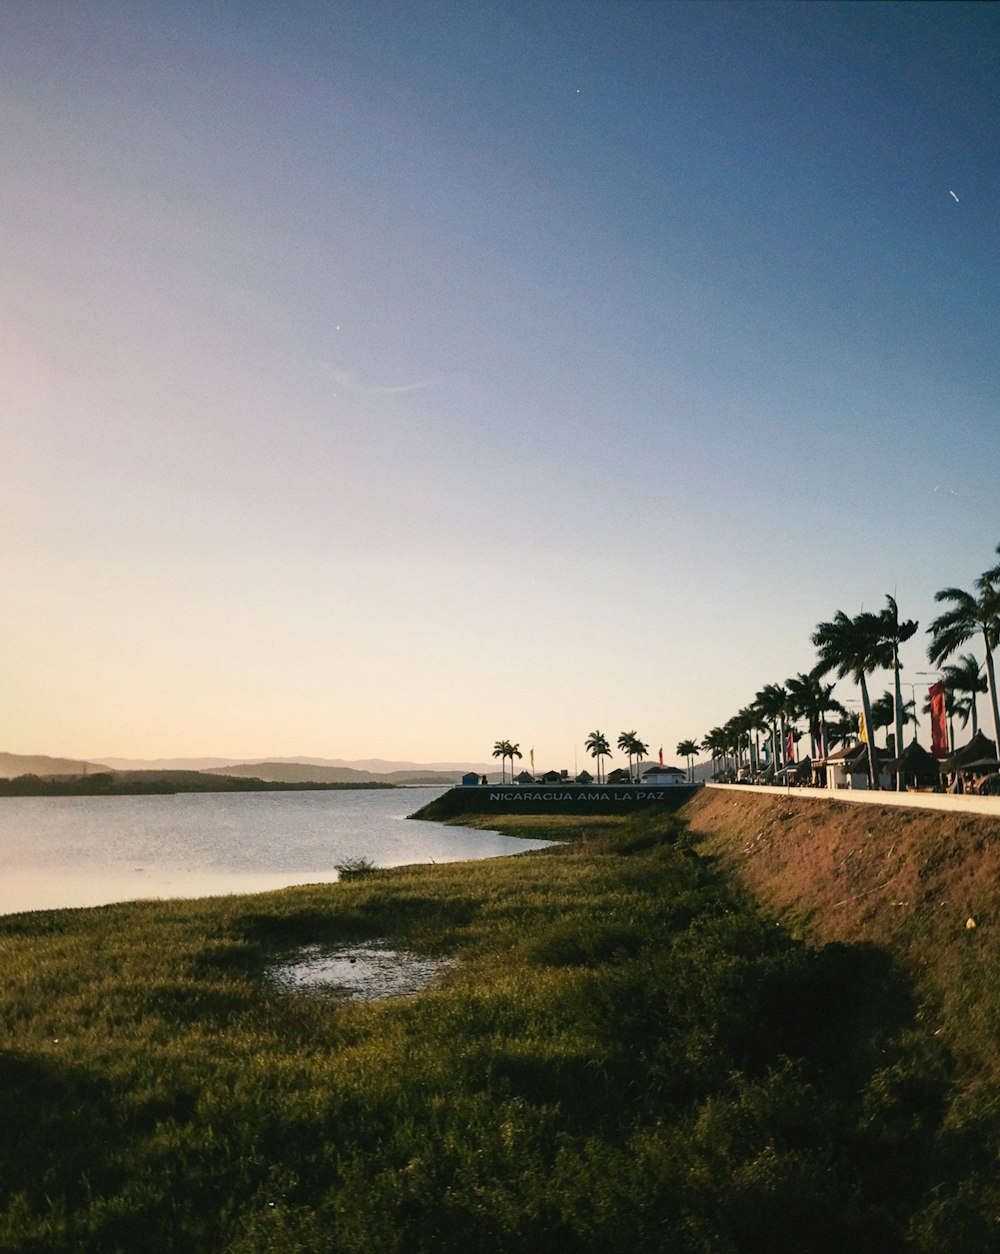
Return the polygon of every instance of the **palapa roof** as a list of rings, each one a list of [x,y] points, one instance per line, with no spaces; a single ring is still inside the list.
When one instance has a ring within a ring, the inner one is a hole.
[[[923,777],[929,779],[937,779],[941,769],[941,763],[926,749],[914,739],[903,751],[898,758],[880,762],[880,768],[887,773],[908,776]]]
[[[968,744],[956,750],[952,756],[941,763],[941,769],[948,771],[997,768],[998,764],[996,745],[981,732],[977,731]]]
[[[867,748],[862,742],[852,742],[851,744],[843,745],[837,750],[826,755],[825,759],[817,759],[817,764],[821,763],[837,763],[856,756],[862,753],[867,754]]]

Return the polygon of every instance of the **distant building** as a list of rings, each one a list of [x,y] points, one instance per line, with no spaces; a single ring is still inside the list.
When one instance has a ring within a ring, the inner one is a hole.
[[[532,775],[526,770],[519,773],[515,778],[514,782],[521,784],[531,784],[536,782],[533,775]]]
[[[575,783],[587,785],[593,783],[594,777],[584,768],[575,778]]]
[[[826,773],[826,786],[831,789],[842,788],[854,790],[869,790],[869,766],[867,745],[856,742],[828,755],[821,764]],[[886,749],[877,749],[880,767],[878,786],[883,789],[891,787],[891,780],[881,767],[887,758]]]
[[[687,778],[687,773],[683,768],[654,764],[642,772],[642,781],[644,785],[669,786],[685,785]]]
[[[482,782],[486,782],[485,776],[481,777],[478,772],[467,772],[461,776],[461,786],[479,786],[482,777]]]

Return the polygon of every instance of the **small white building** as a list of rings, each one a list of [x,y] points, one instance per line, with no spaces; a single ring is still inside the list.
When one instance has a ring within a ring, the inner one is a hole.
[[[686,785],[687,781],[687,773],[683,768],[654,764],[643,771],[641,777],[643,785],[668,786]]]
[[[869,790],[868,750],[864,743],[854,743],[828,755],[822,764],[826,774],[826,786],[830,789]],[[888,789],[891,785],[890,777],[880,770],[879,787]],[[875,748],[881,762],[887,760],[886,750]]]

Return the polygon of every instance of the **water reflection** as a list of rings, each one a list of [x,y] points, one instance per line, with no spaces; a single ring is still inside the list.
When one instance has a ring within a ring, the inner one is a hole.
[[[382,867],[480,858],[544,847],[547,842],[518,840],[492,832],[459,828],[431,822],[409,822],[405,817],[442,792],[440,787],[365,791],[223,794],[130,797],[0,798],[0,914],[18,911],[97,905],[140,898],[191,897],[262,891],[300,884],[336,881],[336,864],[363,857]]]

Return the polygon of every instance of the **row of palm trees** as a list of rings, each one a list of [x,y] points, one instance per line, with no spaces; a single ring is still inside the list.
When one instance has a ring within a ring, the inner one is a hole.
[[[507,739],[496,741],[492,753],[492,757],[501,759],[502,767],[502,783],[506,783],[506,761],[510,759],[511,773],[511,779],[513,783],[514,767],[514,758],[521,759],[523,756],[518,745]]]
[[[902,752],[904,721],[916,720],[916,711],[904,705],[901,692],[899,647],[917,633],[918,622],[900,617],[896,599],[888,595],[882,612],[862,612],[852,618],[839,609],[830,621],[820,623],[810,637],[818,652],[818,661],[812,671],[789,678],[783,684],[766,684],[756,695],[754,701],[722,726],[711,729],[700,746],[713,757],[713,767],[733,755],[738,762],[750,751],[751,741],[763,734],[771,738],[771,760],[778,765],[789,734],[796,738],[795,722],[806,720],[813,757],[822,755],[854,735],[856,722],[832,695],[835,684],[823,682],[833,672],[839,681],[849,677],[858,685],[867,745],[870,781],[874,785],[880,775],[874,733],[876,727],[894,725],[896,753]],[[947,718],[961,717],[964,727],[971,717],[973,734],[977,731],[976,698],[981,691],[989,694],[996,743],[1000,746],[1000,720],[993,655],[1000,639],[1000,563],[976,578],[973,592],[950,586],[935,593],[935,601],[949,605],[929,626],[928,662],[940,668]],[[881,669],[893,672],[893,691],[872,702],[868,687],[868,676]],[[980,640],[986,653],[983,664],[971,653],[961,653],[951,665],[943,665],[971,640]]]
[[[629,777],[632,780],[633,763],[638,764],[649,751],[648,745],[639,738],[636,731],[621,731],[617,740],[617,748],[627,756]],[[596,762],[598,783],[603,783],[602,764],[604,758],[613,756],[609,740],[605,734],[598,729],[588,734],[585,740],[585,747]]]
[[[628,757],[630,779],[632,776],[633,762],[639,763],[649,750],[648,745],[643,742],[634,731],[622,731],[617,740],[617,748]],[[589,753],[596,759],[598,783],[602,782],[602,764],[604,758],[613,756],[609,740],[603,732],[596,730],[588,734],[585,745]],[[506,739],[496,741],[492,753],[493,758],[501,758],[502,768],[502,782],[506,782],[506,762],[510,760],[511,782],[514,777],[514,758],[522,759],[519,745]],[[696,745],[693,751],[697,752]]]

